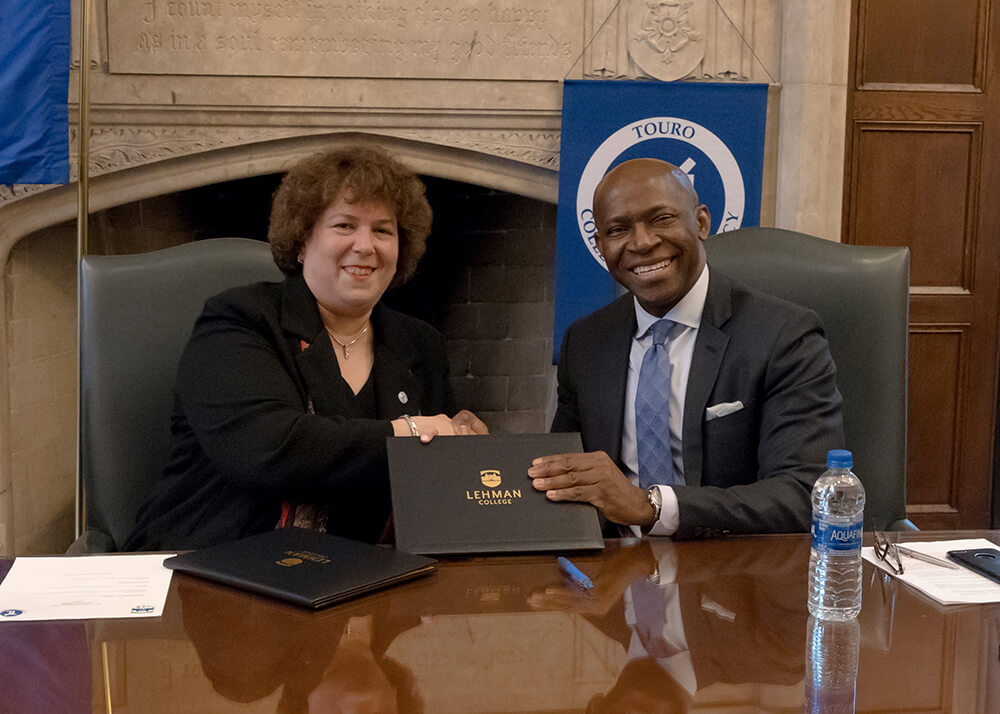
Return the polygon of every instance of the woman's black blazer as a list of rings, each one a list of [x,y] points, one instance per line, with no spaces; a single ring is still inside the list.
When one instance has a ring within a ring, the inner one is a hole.
[[[371,315],[375,350],[373,373],[378,419],[362,418],[341,372],[314,299],[300,273],[280,283],[259,283],[232,289],[208,299],[179,363],[172,420],[173,449],[163,476],[139,514],[125,550],[196,548],[257,533],[275,527],[283,501],[330,504],[329,532],[373,542],[381,533],[390,509],[385,440],[393,431],[389,421],[403,415],[454,413],[444,338],[434,327],[378,304]]]

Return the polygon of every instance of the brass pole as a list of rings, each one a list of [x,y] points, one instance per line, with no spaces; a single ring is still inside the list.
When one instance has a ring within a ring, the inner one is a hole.
[[[90,21],[92,13],[92,0],[82,0],[80,22],[79,94],[78,109],[78,201],[77,224],[77,354],[80,355],[80,334],[82,307],[81,275],[80,266],[82,257],[88,254],[89,190],[89,49]],[[81,475],[81,460],[79,436],[80,432],[80,385],[79,358],[78,356],[76,413],[77,417],[76,480],[77,506],[75,517],[75,535],[79,539],[85,529],[83,514],[85,506],[83,485]]]
[[[83,0],[82,4],[80,28],[79,110],[78,155],[78,215],[77,219],[78,257],[88,254],[89,178],[89,134],[90,130],[89,111],[89,34],[92,9],[92,0]]]

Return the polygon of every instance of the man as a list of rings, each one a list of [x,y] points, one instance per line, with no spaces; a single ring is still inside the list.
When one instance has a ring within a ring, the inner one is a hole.
[[[637,158],[614,167],[599,183],[594,193],[595,240],[612,276],[630,293],[570,326],[564,336],[558,372],[558,404],[552,431],[580,431],[586,452],[537,458],[529,470],[534,486],[555,501],[583,501],[593,503],[610,523],[631,527],[632,532],[691,538],[735,533],[805,531],[809,528],[811,486],[823,469],[827,450],[844,446],[840,395],[835,384],[835,370],[818,316],[802,307],[735,284],[706,264],[704,245],[711,218],[684,172],[667,162]],[[605,533],[616,536],[621,530],[612,526]]]

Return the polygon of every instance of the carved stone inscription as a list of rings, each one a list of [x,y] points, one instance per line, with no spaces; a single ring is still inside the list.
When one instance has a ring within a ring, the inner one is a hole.
[[[563,78],[583,48],[583,0],[390,0],[108,0],[109,69],[113,73],[208,75],[349,77],[396,77],[551,80]]]

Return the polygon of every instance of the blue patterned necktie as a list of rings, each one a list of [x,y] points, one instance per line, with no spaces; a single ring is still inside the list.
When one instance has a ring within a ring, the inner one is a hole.
[[[668,339],[675,322],[663,318],[651,326],[653,343],[644,355],[641,365],[636,394],[635,411],[639,485],[644,490],[655,484],[671,485],[675,482],[670,441],[669,414],[671,366],[669,360],[669,346]]]

